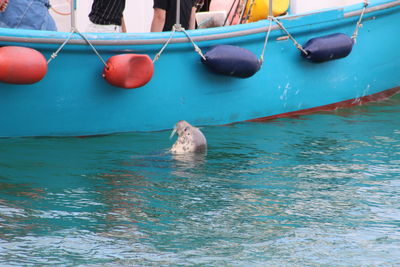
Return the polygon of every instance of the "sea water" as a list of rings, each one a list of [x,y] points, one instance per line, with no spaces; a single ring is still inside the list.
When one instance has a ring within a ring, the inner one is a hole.
[[[135,133],[86,138],[20,138],[0,139],[0,266],[270,266],[399,266],[400,260],[400,95],[387,101],[354,108],[258,123],[239,123],[234,125],[201,128],[208,140],[209,150],[207,156],[175,157],[166,152],[174,141],[169,139],[169,132]]]

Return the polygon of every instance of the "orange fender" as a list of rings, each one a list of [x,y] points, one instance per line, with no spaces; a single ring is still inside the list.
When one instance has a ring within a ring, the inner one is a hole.
[[[47,62],[44,56],[37,50],[25,47],[10,46],[0,47],[0,82],[8,83],[13,84],[31,84],[35,83],[39,81],[46,75],[47,71]]]
[[[145,55],[135,54],[120,54],[112,57],[108,59],[107,63],[107,67],[105,67],[103,72],[103,76],[111,85],[127,89],[137,88],[143,86],[148,83],[151,79],[154,72],[154,68],[153,63],[149,56]]]

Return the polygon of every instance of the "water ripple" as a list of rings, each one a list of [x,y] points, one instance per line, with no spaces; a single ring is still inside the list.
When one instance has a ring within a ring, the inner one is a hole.
[[[400,128],[400,96],[387,102],[350,109],[261,123],[245,123],[226,126],[203,128],[209,143],[208,155],[199,157],[176,157],[165,152],[172,143],[166,132],[126,134],[92,138],[44,138],[0,139],[0,265],[5,266],[230,266],[395,266],[400,264],[398,245],[400,241]]]

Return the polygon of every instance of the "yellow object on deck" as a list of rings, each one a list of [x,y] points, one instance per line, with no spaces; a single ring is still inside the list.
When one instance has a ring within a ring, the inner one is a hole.
[[[245,14],[249,14],[247,22],[255,22],[267,18],[269,14],[269,0],[250,0],[247,2]],[[272,2],[272,6],[273,16],[278,16],[284,14],[288,10],[289,6],[289,0],[273,0]]]

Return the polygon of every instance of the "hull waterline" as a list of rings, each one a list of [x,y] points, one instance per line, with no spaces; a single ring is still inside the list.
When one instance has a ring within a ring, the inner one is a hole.
[[[243,121],[256,121],[349,106],[382,99],[398,92],[400,84],[400,52],[399,48],[400,1],[372,1],[366,12],[357,40],[350,55],[344,58],[317,64],[305,60],[284,32],[274,25],[268,43],[264,62],[260,71],[250,78],[242,79],[219,75],[209,72],[201,62],[198,54],[193,51],[192,45],[183,33],[177,33],[154,66],[154,74],[150,82],[141,88],[126,90],[109,85],[102,77],[103,64],[79,35],[75,33],[71,40],[48,66],[48,72],[43,80],[33,85],[0,84],[0,137],[37,136],[71,136],[96,135],[136,131],[155,131],[171,129],[178,120],[185,120],[194,125],[220,125]],[[342,9],[329,10],[303,15],[281,17],[281,22],[299,43],[303,44],[312,38],[339,32],[350,36],[353,32],[362,9],[362,4]],[[261,21],[255,23],[187,32],[204,52],[216,44],[226,44],[240,46],[260,56],[264,42],[269,21]],[[150,55],[152,59],[170,37],[169,33],[150,33],[146,34],[85,34],[104,59],[126,52]],[[69,33],[5,29],[0,29],[0,46],[16,45],[35,48],[48,59],[69,35]]]

